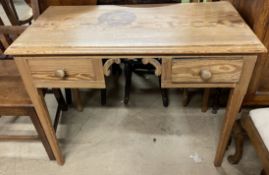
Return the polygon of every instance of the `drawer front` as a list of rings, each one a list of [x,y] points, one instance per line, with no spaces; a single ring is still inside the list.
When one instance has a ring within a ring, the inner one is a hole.
[[[104,88],[105,86],[104,76],[102,63],[100,59],[74,58],[36,58],[32,59],[28,59],[28,63],[32,77],[34,82],[37,87],[71,87],[100,88]]]
[[[240,79],[241,74],[243,67],[244,61],[241,57],[231,58],[212,58],[208,58],[192,58],[172,59],[168,59],[163,61],[162,70],[162,83],[163,87],[182,87],[176,85],[189,84],[216,84],[216,83],[225,85],[226,84],[233,84],[237,83]]]
[[[172,63],[172,68],[171,74],[172,72],[171,78],[172,82],[179,83],[192,82],[194,83],[198,82],[203,82],[226,83],[231,83],[238,82],[241,74],[243,64],[243,60],[208,60],[195,59],[191,60],[173,60]]]

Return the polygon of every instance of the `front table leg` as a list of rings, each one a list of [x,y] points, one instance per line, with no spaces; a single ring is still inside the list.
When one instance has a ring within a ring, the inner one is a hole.
[[[235,88],[231,90],[228,103],[226,112],[219,140],[216,154],[214,163],[216,167],[221,166],[228,142],[234,124],[244,98],[248,88],[248,85],[250,81],[257,57],[255,56],[249,56],[244,58],[244,66],[239,83],[235,86]]]
[[[31,99],[36,111],[42,127],[43,127],[46,136],[48,140],[56,160],[58,164],[62,165],[64,164],[64,160],[59,147],[55,132],[52,125],[52,122],[49,115],[47,107],[45,103],[44,97],[41,91],[34,86],[30,72],[27,64],[25,58],[15,58],[15,61],[23,81],[26,89]]]

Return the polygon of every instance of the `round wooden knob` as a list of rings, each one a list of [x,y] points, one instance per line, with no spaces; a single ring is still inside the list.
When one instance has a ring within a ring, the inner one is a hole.
[[[202,80],[207,81],[212,78],[212,72],[211,74],[210,70],[204,69],[200,71],[200,76]]]
[[[55,76],[61,79],[64,79],[66,75],[65,71],[62,69],[57,70],[55,72]]]

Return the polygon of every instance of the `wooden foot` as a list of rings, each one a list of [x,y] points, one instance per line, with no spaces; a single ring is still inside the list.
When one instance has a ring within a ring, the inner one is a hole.
[[[241,126],[240,122],[241,121],[237,120],[234,125],[232,133],[232,138],[236,139],[235,140],[235,151],[234,155],[232,155],[228,156],[228,159],[229,163],[233,164],[237,164],[241,159],[243,154],[243,150],[245,134],[242,127]]]

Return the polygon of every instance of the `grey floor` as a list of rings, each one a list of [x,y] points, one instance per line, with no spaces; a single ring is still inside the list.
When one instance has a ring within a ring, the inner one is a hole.
[[[212,114],[210,110],[206,113],[201,113],[200,109],[201,101],[201,95],[195,95],[188,107],[181,107],[182,96],[180,90],[169,90],[170,104],[168,108],[163,107],[156,77],[152,76],[141,77],[133,76],[133,87],[129,105],[125,106],[122,101],[124,81],[123,77],[108,77],[108,83],[107,106],[100,106],[100,92],[96,90],[83,90],[82,94],[85,107],[84,112],[78,112],[72,108],[63,114],[57,134],[66,163],[63,167],[49,160],[43,147],[40,142],[0,142],[0,175],[61,175],[75,174],[82,175],[86,174],[103,175],[223,175],[254,175],[259,174],[261,168],[257,156],[247,140],[243,158],[238,165],[230,165],[225,158],[222,167],[215,169],[213,162],[220,129],[225,109],[218,110],[218,114]],[[1,117],[0,124],[0,134],[10,133],[31,134],[35,133],[33,126],[27,117],[16,118],[12,117]],[[55,114],[56,103],[54,97],[50,95],[46,99],[51,115]],[[20,9],[27,9],[23,4],[17,3]],[[232,144],[226,156],[233,151],[234,145]],[[1,18],[4,13],[0,10]]]

